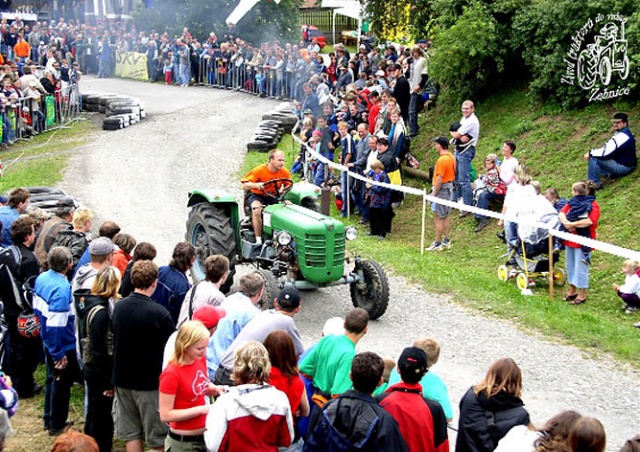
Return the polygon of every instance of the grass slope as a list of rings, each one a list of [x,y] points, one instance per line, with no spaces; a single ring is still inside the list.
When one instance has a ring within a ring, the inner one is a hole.
[[[598,252],[593,253],[588,303],[576,307],[560,301],[567,288],[556,288],[554,300],[549,299],[547,282],[538,280],[531,297],[522,296],[512,280],[505,284],[497,279],[497,267],[504,262],[499,258],[504,252],[504,246],[494,235],[499,229],[495,221],[480,234],[474,234],[475,222],[469,218],[461,220],[453,213],[452,249],[444,252],[420,254],[421,199],[409,196],[403,206],[396,211],[392,233],[384,243],[365,236],[366,228],[359,226],[361,238],[349,244],[352,249],[377,260],[424,287],[427,291],[450,294],[454,301],[484,314],[508,319],[525,328],[535,330],[548,337],[576,345],[593,354],[606,353],[637,366],[640,361],[640,332],[631,325],[640,320],[640,313],[626,316],[620,309],[622,304],[611,288],[612,283],[622,284],[621,266],[623,259]],[[518,146],[516,157],[528,167],[544,188],[554,185],[564,197],[569,197],[571,183],[586,177],[587,163],[581,157],[589,149],[602,145],[611,135],[611,115],[616,111],[625,111],[630,115],[632,130],[640,113],[640,107],[625,105],[591,105],[583,110],[562,112],[534,103],[522,90],[512,90],[475,106],[481,123],[481,139],[474,164],[479,165],[482,157],[492,152],[499,154],[503,140],[514,140]],[[639,179],[637,171],[630,176],[610,182],[596,195],[602,211],[598,232],[599,240],[638,250],[637,228],[640,218],[638,211]],[[424,169],[435,163],[436,155],[431,142],[432,137],[447,134],[450,122],[460,119],[459,105],[430,111],[421,117],[421,133],[411,146]],[[286,151],[288,165],[298,153],[297,146],[291,146],[291,137],[285,135],[279,147]],[[266,154],[249,152],[242,172],[266,161]],[[433,240],[433,222],[429,213],[427,220],[427,243]],[[422,181],[408,179],[404,183],[421,188],[427,185]],[[352,217],[351,222],[354,226],[358,217]]]

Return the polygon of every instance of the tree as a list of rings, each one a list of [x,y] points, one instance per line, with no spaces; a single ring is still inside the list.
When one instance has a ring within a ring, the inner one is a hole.
[[[154,7],[141,9],[135,19],[138,28],[146,30],[155,29],[159,32],[167,31],[174,36],[180,36],[183,27],[188,27],[190,32],[200,39],[206,38],[212,31],[221,36],[227,28],[224,21],[239,2],[230,0],[156,0]],[[271,0],[261,0],[254,7],[236,26],[239,36],[247,41],[258,45],[262,42],[278,39],[282,42],[298,39],[297,17],[300,0],[282,0],[278,5]]]

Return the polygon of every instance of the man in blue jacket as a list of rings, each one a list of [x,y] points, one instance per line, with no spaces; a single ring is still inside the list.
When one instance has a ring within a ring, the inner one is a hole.
[[[34,310],[40,322],[41,328],[40,333],[44,344],[47,372],[45,391],[44,426],[52,437],[61,433],[65,430],[69,411],[70,389],[75,381],[82,382],[82,377],[76,357],[74,326],[75,317],[71,309],[72,297],[71,287],[66,275],[73,265],[72,255],[66,247],[55,247],[50,250],[48,257],[49,270],[39,275],[36,280],[34,290]]]
[[[629,174],[634,171],[637,165],[636,148],[636,144],[635,139],[628,126],[628,116],[624,113],[615,113],[613,117],[614,128],[617,132],[601,148],[593,149],[585,154],[584,158],[589,161],[588,168],[588,178],[596,184],[596,188],[600,189],[603,185],[600,179],[601,176],[610,177],[617,176],[621,177]]]
[[[27,208],[29,205],[30,195],[29,191],[24,188],[15,188],[8,195],[7,205],[0,207],[0,223],[2,223],[2,227],[0,229],[2,232],[0,239],[0,247],[7,247],[13,244],[11,237],[11,226],[18,218],[22,214],[26,213]]]

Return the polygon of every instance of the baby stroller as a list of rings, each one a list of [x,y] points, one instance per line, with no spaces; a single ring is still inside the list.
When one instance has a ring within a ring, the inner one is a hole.
[[[508,260],[507,264],[499,266],[497,271],[499,280],[503,282],[515,278],[517,287],[522,291],[535,284],[535,279],[549,280],[550,264],[550,258],[548,252],[548,230],[525,224],[518,224],[518,237],[511,245],[511,250],[508,255]],[[557,213],[553,207],[549,210],[546,204],[536,206],[532,205],[531,211],[518,214],[518,219],[547,224],[554,229],[559,229],[560,225]],[[564,269],[556,266],[559,259],[559,253],[552,253],[551,258],[554,264],[553,273],[553,283],[562,287],[566,282],[566,273]]]

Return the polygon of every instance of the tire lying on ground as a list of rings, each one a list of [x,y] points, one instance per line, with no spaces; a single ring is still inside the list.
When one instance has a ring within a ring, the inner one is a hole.
[[[248,143],[247,144],[247,150],[251,151],[255,151],[266,152],[273,148],[267,142],[259,141],[252,141]]]
[[[101,94],[99,98],[99,103],[100,105],[105,106],[108,104],[110,100],[115,98],[118,96],[115,94]]]
[[[103,120],[103,130],[119,130],[123,128],[124,126],[124,121],[122,117],[108,117]]]
[[[86,103],[85,106],[86,111],[93,112],[99,112],[100,108],[100,105],[97,103]]]

